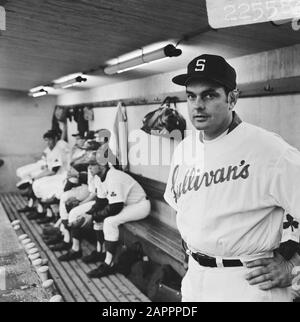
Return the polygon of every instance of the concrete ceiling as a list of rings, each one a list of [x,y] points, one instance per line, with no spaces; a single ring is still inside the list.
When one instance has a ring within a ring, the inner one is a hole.
[[[293,31],[289,25],[275,27],[270,23],[223,29],[218,31],[213,30],[207,31],[208,26],[205,0],[52,0],[12,0],[0,1],[0,5],[5,7],[7,14],[7,30],[2,32],[0,38],[0,88],[5,88],[19,90],[27,90],[36,86],[46,84],[64,75],[97,68],[104,66],[106,61],[150,44],[172,39],[177,40],[186,34],[199,34],[179,46],[183,51],[183,55],[178,58],[172,58],[168,62],[153,64],[146,67],[116,76],[104,76],[101,68],[93,74],[92,80],[85,86],[92,86],[141,77],[160,72],[164,72],[184,67],[189,59],[203,52],[213,52],[220,53],[230,58],[279,47],[288,46],[299,42],[299,32]]]

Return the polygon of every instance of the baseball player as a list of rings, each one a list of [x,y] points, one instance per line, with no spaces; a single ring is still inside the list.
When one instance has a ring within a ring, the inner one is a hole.
[[[57,238],[57,244],[50,248],[55,251],[58,250],[67,250],[70,248],[71,244],[70,227],[68,223],[69,216],[69,212],[74,208],[80,205],[85,203],[86,199],[89,198],[90,193],[94,192],[94,188],[91,188],[92,181],[93,179],[90,172],[87,168],[88,168],[88,163],[91,158],[95,158],[95,154],[96,150],[100,147],[100,143],[95,141],[89,141],[89,144],[84,148],[85,154],[84,158],[86,163],[80,164],[76,164],[70,167],[68,174],[67,181],[65,185],[64,191],[60,198],[59,205],[59,210],[60,218],[62,222],[61,229],[64,239],[62,243]],[[81,208],[79,210],[77,209],[79,213]]]
[[[21,167],[16,170],[16,174],[20,179],[20,181],[16,184],[17,188],[21,190],[21,191],[28,190],[24,192],[27,192],[30,196],[30,190],[33,180],[44,173],[44,171],[47,167],[47,154],[49,150],[48,146],[44,151],[42,155],[41,159],[34,163],[26,165]],[[34,200],[34,199],[29,196],[28,199],[28,203],[27,204],[24,208],[18,209],[18,212],[25,212],[30,211],[33,206]]]
[[[61,224],[60,226],[60,230],[63,236],[63,241],[61,242],[58,235],[55,243],[53,242],[54,245],[49,248],[54,251],[68,250],[71,246],[71,241],[70,228],[68,222],[69,216],[69,212],[74,208],[78,206],[82,203],[89,197],[90,193],[88,186],[88,182],[90,182],[91,178],[91,174],[87,170],[87,165],[82,165],[78,166],[74,166],[74,171],[77,171],[77,186],[63,192],[59,201],[59,212]]]
[[[189,255],[188,270],[182,282],[182,301],[292,301],[290,289],[293,267],[300,264],[299,249],[287,261],[277,250],[280,244],[283,228],[292,241],[299,243],[299,229],[300,191],[299,187],[300,171],[300,153],[277,135],[242,121],[233,110],[239,97],[236,88],[236,71],[222,57],[213,55],[202,55],[192,60],[187,67],[187,73],[173,77],[173,82],[186,88],[189,115],[196,132],[183,140],[175,150],[165,193],[165,199],[177,212],[177,225],[183,239],[186,251]],[[290,217],[286,218],[283,211],[289,212]]]
[[[17,184],[18,189],[22,184],[23,184],[29,181],[33,178],[34,178],[38,175],[41,174],[46,167],[46,159],[49,148],[46,148],[43,152],[41,158],[41,159],[34,163],[28,164],[24,166],[20,167],[16,170],[16,174],[20,179],[20,180]]]
[[[106,252],[104,262],[97,268],[88,273],[88,276],[92,278],[105,276],[115,272],[114,259],[119,239],[119,226],[127,222],[141,220],[149,215],[151,208],[150,203],[142,187],[130,176],[126,173],[109,166],[109,155],[107,150],[104,145],[104,149],[99,149],[96,154],[99,170],[95,180],[95,184],[97,188],[97,196],[99,203],[94,210],[89,211],[92,215],[92,219],[94,223],[94,228],[97,233],[97,239],[98,243],[104,243]],[[90,258],[86,258],[86,261],[93,259],[93,253]],[[103,229],[103,234],[99,235],[100,230]]]
[[[32,189],[35,196],[38,200],[44,201],[54,197],[59,198],[63,191],[64,186],[64,182],[66,178],[68,165],[69,155],[69,150],[67,149],[68,145],[62,145],[58,139],[57,133],[51,129],[50,131],[46,132],[43,137],[47,144],[49,149],[47,156],[47,167],[42,174],[36,177],[32,185]],[[43,210],[40,204],[38,204],[37,209],[37,213],[43,213]]]
[[[66,232],[70,231],[72,238],[71,245],[71,249],[66,253],[59,257],[59,260],[63,261],[67,261],[79,258],[82,256],[81,245],[80,241],[81,241],[83,231],[90,230],[92,229],[92,218],[90,214],[86,213],[92,208],[96,201],[97,192],[95,183],[96,175],[99,171],[99,167],[96,161],[95,152],[90,155],[88,170],[89,171],[88,180],[88,193],[83,189],[82,197],[81,199],[77,193],[76,199],[80,201],[77,206],[72,209],[69,213],[63,209],[63,204],[60,205],[60,215],[63,220],[63,224],[65,229],[64,234],[64,242],[66,243],[65,248],[68,249],[70,245],[68,245],[70,241],[70,235]]]
[[[49,146],[43,151],[42,157],[37,163],[31,164],[25,166],[17,169],[17,174],[21,179],[17,185],[17,187],[27,195],[28,199],[28,204],[23,208],[18,210],[18,212],[31,212],[34,208],[34,203],[35,197],[32,191],[32,185],[33,181],[47,176],[51,175],[51,171],[49,171],[48,166],[48,162],[52,163],[51,162],[51,155],[49,159],[47,155],[52,154],[51,150]],[[51,130],[45,133],[43,137],[46,142],[47,140],[47,146],[49,142],[47,137],[49,133],[55,137],[55,145],[56,149],[60,149],[67,152],[68,150],[68,145],[65,141],[59,140],[60,133],[55,131]]]

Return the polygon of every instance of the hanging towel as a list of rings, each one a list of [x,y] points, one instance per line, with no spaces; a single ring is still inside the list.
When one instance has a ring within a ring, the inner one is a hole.
[[[121,102],[119,102],[117,106],[117,110],[114,125],[114,132],[116,139],[116,155],[124,171],[128,171],[128,126],[127,117],[126,106]]]

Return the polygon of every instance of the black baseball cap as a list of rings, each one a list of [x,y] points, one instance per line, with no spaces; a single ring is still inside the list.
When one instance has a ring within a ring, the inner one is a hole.
[[[51,129],[52,130],[49,130],[45,133],[44,133],[43,137],[44,139],[49,138],[53,139],[58,138],[60,134],[55,130]]]
[[[223,57],[215,55],[204,54],[193,59],[188,65],[187,70],[187,74],[182,74],[175,77],[171,80],[176,84],[186,86],[190,80],[208,80],[213,81],[222,85],[231,90],[235,89],[237,85],[236,82],[236,72],[234,68],[229,64],[227,62]]]
[[[77,137],[81,139],[84,139],[84,135],[78,132],[71,135],[74,137]]]

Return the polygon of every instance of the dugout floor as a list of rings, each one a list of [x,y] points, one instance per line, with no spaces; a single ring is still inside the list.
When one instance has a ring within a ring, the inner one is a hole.
[[[54,252],[50,251],[47,245],[43,241],[41,237],[42,231],[42,227],[33,221],[29,221],[25,215],[20,215],[16,210],[25,206],[25,202],[21,195],[17,193],[0,194],[0,201],[10,221],[19,219],[21,228],[17,233],[18,235],[26,233],[32,241],[36,244],[40,251],[41,256],[49,260],[48,264],[51,276],[54,281],[57,290],[63,297],[64,301],[69,302],[149,302],[149,299],[134,286],[126,277],[121,274],[116,274],[98,279],[89,279],[86,273],[92,269],[96,268],[97,264],[86,264],[79,260],[67,262],[61,262],[57,259],[63,252]],[[89,253],[94,248],[88,243],[83,241],[83,254]]]

